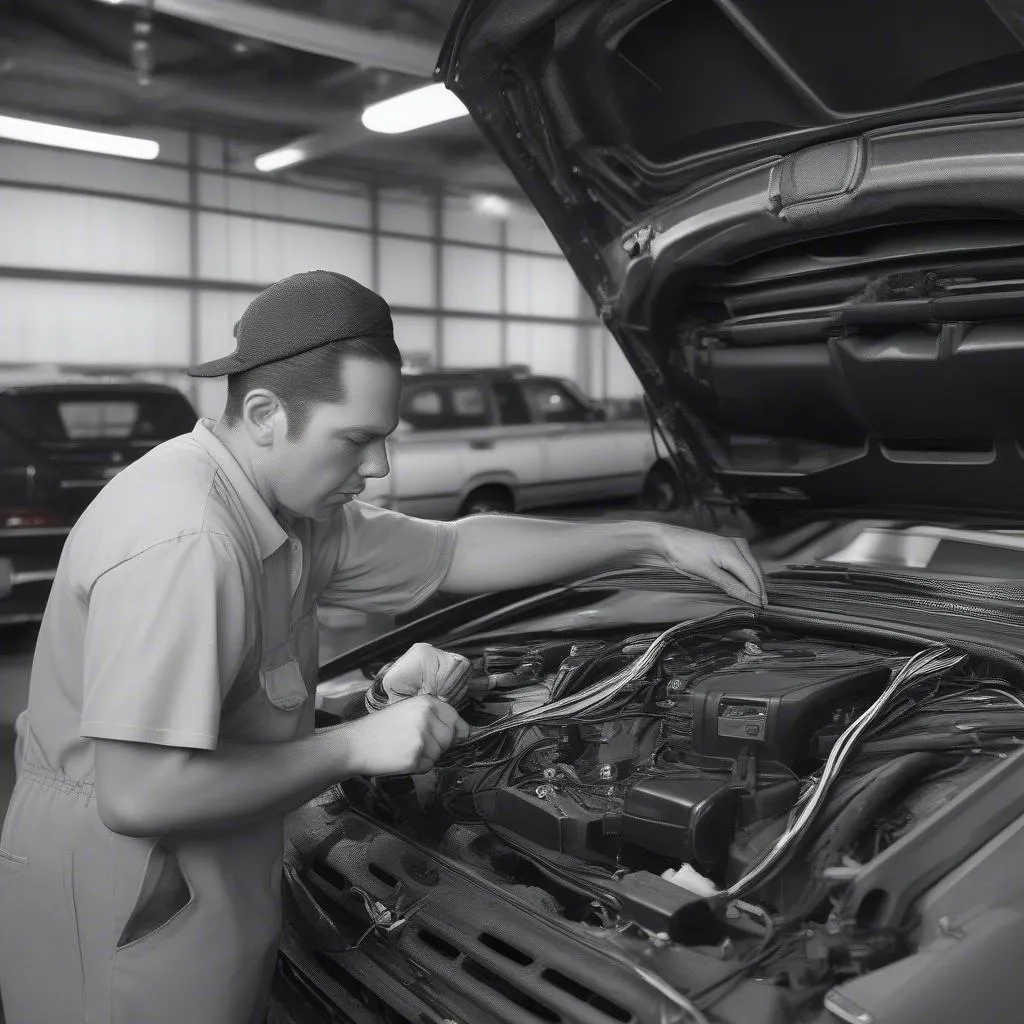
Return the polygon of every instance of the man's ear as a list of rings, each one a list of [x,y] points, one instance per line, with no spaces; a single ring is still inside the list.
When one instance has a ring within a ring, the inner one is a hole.
[[[284,436],[287,431],[287,419],[285,411],[280,401],[274,393],[266,389],[254,389],[246,394],[243,402],[242,421],[246,431],[256,445],[270,447],[277,435]]]

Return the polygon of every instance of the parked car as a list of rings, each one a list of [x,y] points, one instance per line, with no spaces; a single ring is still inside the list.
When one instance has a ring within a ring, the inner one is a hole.
[[[1024,219],[1024,76],[1017,10],[1004,0],[882,4],[659,0],[480,0],[460,6],[439,67],[546,221],[637,372],[679,463],[691,469],[705,504],[744,512],[776,559],[764,611],[734,605],[705,586],[638,569],[534,594],[492,595],[448,607],[325,668],[324,683],[369,676],[421,639],[466,654],[475,672],[463,714],[476,729],[429,774],[411,779],[352,780],[295,815],[287,873],[287,923],[276,993],[294,1019],[487,1024],[923,1024],[1016,1024],[1024,998],[1018,951],[1024,941],[1024,458]]]
[[[197,418],[187,398],[175,388],[133,380],[67,376],[23,371],[5,371],[0,380],[0,625],[40,619],[65,539],[78,516],[106,482],[156,444],[192,429]]]
[[[368,481],[364,500],[420,517],[445,519],[487,511],[507,512],[641,496],[651,507],[669,509],[683,502],[683,489],[670,463],[658,451],[652,431],[643,417],[613,421],[606,410],[583,394],[570,380],[532,374],[525,368],[426,371],[404,374],[399,429],[387,442],[391,471],[385,479]]]

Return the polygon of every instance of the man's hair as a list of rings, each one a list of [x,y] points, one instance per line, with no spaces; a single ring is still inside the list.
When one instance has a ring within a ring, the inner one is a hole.
[[[343,401],[346,394],[343,377],[338,371],[343,359],[353,356],[367,358],[401,367],[403,359],[393,339],[373,337],[348,339],[329,343],[293,356],[230,375],[227,379],[227,400],[221,421],[230,427],[241,421],[244,397],[254,389],[267,389],[276,395],[285,411],[288,423],[287,439],[295,440],[301,437],[317,404]]]

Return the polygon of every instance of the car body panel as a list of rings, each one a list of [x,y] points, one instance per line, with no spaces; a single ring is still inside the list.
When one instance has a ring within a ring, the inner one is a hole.
[[[405,420],[388,441],[389,475],[366,483],[363,500],[417,516],[446,519],[458,516],[471,494],[488,487],[508,496],[510,509],[521,511],[553,506],[615,499],[637,495],[659,455],[647,423],[641,419],[610,419],[567,381],[512,372],[484,371],[439,372],[406,377],[403,402],[431,390],[473,385],[489,396],[485,422],[473,426],[418,427]],[[494,381],[515,389],[533,385],[558,389],[579,405],[579,420],[562,422],[541,422],[535,409],[529,422],[504,422],[490,386]]]

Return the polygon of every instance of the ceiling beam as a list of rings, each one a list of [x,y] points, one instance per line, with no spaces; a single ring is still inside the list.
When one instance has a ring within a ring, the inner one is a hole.
[[[418,77],[429,78],[433,73],[440,47],[406,36],[378,31],[238,0],[153,0],[153,8],[158,12],[301,51]]]

